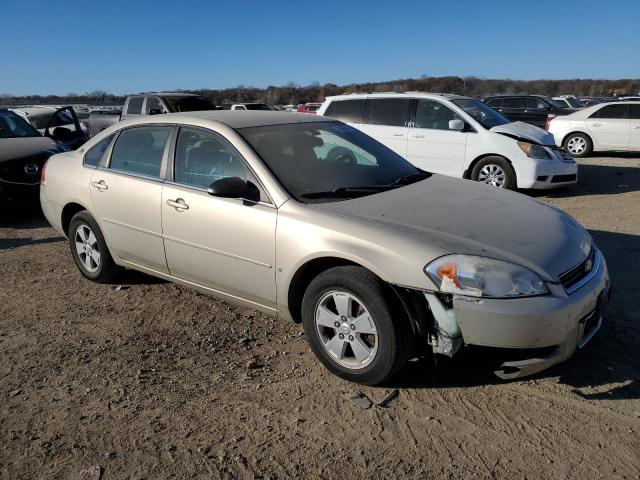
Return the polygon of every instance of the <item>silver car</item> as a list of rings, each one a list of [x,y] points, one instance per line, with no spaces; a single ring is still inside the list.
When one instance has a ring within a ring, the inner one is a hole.
[[[565,213],[519,194],[422,171],[367,135],[343,123],[322,117],[282,112],[222,112],[218,111],[143,117],[111,126],[78,150],[53,156],[45,166],[40,203],[52,227],[68,237],[73,257],[82,275],[99,283],[111,282],[123,267],[143,271],[304,325],[306,336],[318,359],[334,374],[369,385],[385,382],[402,369],[408,359],[426,350],[452,357],[464,344],[500,347],[520,360],[505,362],[496,373],[506,379],[534,373],[568,358],[599,330],[610,291],[605,260],[586,230]]]

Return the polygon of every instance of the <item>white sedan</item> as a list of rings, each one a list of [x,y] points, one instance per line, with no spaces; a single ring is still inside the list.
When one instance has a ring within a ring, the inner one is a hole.
[[[565,148],[575,157],[584,157],[589,155],[594,151],[640,151],[640,101],[627,101],[600,104],[563,116],[556,117],[550,121],[548,131],[553,134],[556,144]]]

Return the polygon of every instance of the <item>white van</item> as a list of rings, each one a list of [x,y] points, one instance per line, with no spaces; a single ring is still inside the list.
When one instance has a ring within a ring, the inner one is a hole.
[[[565,150],[556,146],[552,135],[540,128],[521,122],[510,123],[508,119],[478,100],[456,95],[408,92],[404,93],[355,94],[328,97],[318,111],[318,115],[322,115],[340,120],[364,132],[395,151],[419,168],[436,173],[465,178],[509,189],[522,188],[544,189],[576,184],[578,168],[572,156]]]

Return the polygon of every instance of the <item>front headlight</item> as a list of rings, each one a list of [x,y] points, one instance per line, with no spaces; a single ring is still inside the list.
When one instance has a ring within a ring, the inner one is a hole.
[[[543,146],[527,142],[522,141],[518,141],[517,144],[526,155],[531,158],[538,159],[552,159],[549,153]]]
[[[524,267],[508,262],[484,257],[465,255],[448,255],[435,260],[425,267],[425,271],[442,292],[477,297],[500,298],[509,298],[547,294],[548,290],[543,280],[534,272]]]

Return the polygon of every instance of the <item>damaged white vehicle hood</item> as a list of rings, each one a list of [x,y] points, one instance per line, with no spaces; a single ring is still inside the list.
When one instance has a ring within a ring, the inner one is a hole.
[[[536,126],[518,121],[510,123],[496,126],[490,129],[490,131],[502,134],[521,140],[533,142],[542,145],[555,146],[554,137],[552,134]]]

